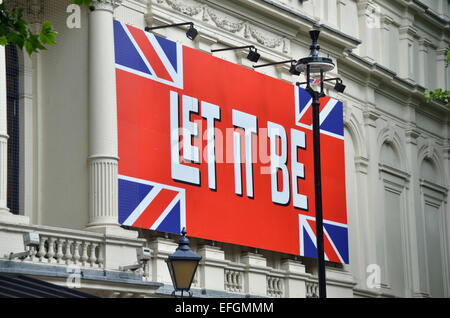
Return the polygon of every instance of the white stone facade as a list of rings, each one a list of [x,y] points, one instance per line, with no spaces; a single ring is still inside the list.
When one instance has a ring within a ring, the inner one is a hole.
[[[176,236],[122,229],[117,223],[117,146],[116,103],[112,25],[113,17],[138,28],[190,21],[194,22],[199,34],[194,42],[187,39],[182,28],[155,29],[159,35],[209,53],[211,49],[252,44],[258,48],[262,63],[301,58],[308,55],[310,42],[308,31],[313,27],[321,30],[321,54],[331,57],[337,66],[329,77],[341,77],[347,88],[343,94],[337,94],[331,85],[326,87],[327,94],[344,102],[347,207],[348,211],[350,265],[327,264],[327,291],[329,297],[450,297],[450,211],[448,197],[450,178],[450,107],[437,102],[427,103],[423,97],[424,88],[450,88],[450,73],[446,66],[446,53],[450,46],[449,20],[450,0],[234,0],[105,0],[92,12],[82,8],[79,28],[67,28],[69,0],[22,1],[12,0],[8,2],[24,5],[37,28],[40,21],[50,20],[58,32],[57,45],[30,58],[26,53],[20,56],[20,215],[13,215],[6,205],[6,88],[4,48],[0,46],[0,271],[26,273],[64,286],[73,276],[75,268],[84,274],[78,281],[82,290],[105,297],[150,297],[170,295],[171,281],[164,259],[177,248]],[[191,247],[202,258],[193,287],[196,296],[237,297],[246,295],[268,297],[313,297],[317,295],[316,264],[310,259],[217,242],[191,239]],[[41,248],[23,261],[8,261],[9,252],[23,252],[22,234],[30,231],[41,233]],[[153,259],[137,274],[119,272],[119,267],[136,263],[136,247],[150,246]],[[294,83],[299,79],[290,74],[286,64],[256,70],[279,79]],[[251,68],[244,51],[214,52],[214,56]]]

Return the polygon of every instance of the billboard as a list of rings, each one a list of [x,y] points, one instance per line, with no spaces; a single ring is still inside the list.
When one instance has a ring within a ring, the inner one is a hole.
[[[185,226],[189,236],[316,258],[315,218],[311,97],[304,89],[218,58],[115,20],[114,24],[117,91],[119,166],[119,223],[129,226],[179,234]],[[325,259],[333,262],[348,263],[348,233],[346,212],[343,122],[342,102],[325,97],[320,100],[322,175]]]

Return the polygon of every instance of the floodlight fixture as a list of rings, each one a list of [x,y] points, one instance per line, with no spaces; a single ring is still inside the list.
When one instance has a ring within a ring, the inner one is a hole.
[[[190,40],[194,40],[197,35],[198,35],[198,31],[194,28],[194,23],[192,22],[182,22],[184,23],[179,23],[175,24],[165,25],[153,27],[145,27],[145,31],[151,31],[157,29],[165,28],[170,27],[174,27],[186,25],[190,25],[189,29],[187,30],[186,35]]]
[[[247,54],[247,59],[251,61],[256,63],[259,59],[260,58],[260,54],[257,51],[256,47],[252,45],[247,45],[249,46],[229,47],[231,48],[215,49],[210,51],[212,52],[216,52],[229,50],[233,50],[249,48],[250,50],[248,56]]]

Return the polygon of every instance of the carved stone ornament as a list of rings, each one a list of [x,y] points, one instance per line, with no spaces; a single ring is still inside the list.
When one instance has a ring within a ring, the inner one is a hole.
[[[174,10],[190,16],[195,16],[202,12],[203,8],[202,7],[199,3],[187,0],[157,0],[157,4],[161,4],[165,3]]]
[[[92,4],[95,8],[95,10],[101,10],[112,11],[116,8],[121,5],[123,0],[103,0],[100,2],[97,1],[99,0],[96,0],[92,1]]]
[[[198,19],[213,25],[218,28],[242,37],[246,39],[251,40],[263,46],[285,53],[289,53],[290,49],[290,41],[287,39],[276,35],[271,32],[255,26],[244,20],[232,16],[218,10],[213,9],[207,5],[191,0],[153,0],[152,2],[157,4]]]
[[[231,18],[230,16],[226,16],[218,14],[215,10],[206,7],[206,11],[208,15],[217,27],[218,27],[224,30],[234,33],[236,33],[242,30],[245,22],[241,20]]]

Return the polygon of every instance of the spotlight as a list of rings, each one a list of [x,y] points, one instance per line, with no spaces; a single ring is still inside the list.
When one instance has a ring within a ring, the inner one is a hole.
[[[190,40],[194,40],[198,33],[198,31],[194,28],[194,24],[191,22],[185,22],[181,23],[175,24],[161,26],[153,27],[145,27],[145,31],[149,31],[162,28],[170,27],[174,27],[178,26],[187,25],[189,24],[190,26],[187,32],[186,31],[186,35]]]
[[[257,53],[257,49],[252,45],[247,45],[249,46],[231,47],[232,48],[216,49],[210,51],[212,52],[216,52],[230,50],[234,50],[241,49],[250,48],[250,51],[247,57],[247,59],[253,62],[257,62],[259,59],[261,54]]]
[[[197,35],[198,33],[198,31],[194,28],[193,23],[191,23],[190,27],[186,33],[186,35],[189,39],[193,41]]]
[[[296,62],[294,59],[292,63],[291,61],[291,65],[289,71],[292,75],[296,75],[296,76],[300,75],[300,73],[296,68]]]
[[[334,88],[337,92],[342,93],[343,93],[346,87],[346,86],[341,83],[343,82],[338,81],[337,80]]]
[[[250,47],[250,51],[247,57],[247,59],[251,61],[256,63],[259,59],[261,54],[257,53],[257,49],[255,47],[254,50],[251,48]]]

